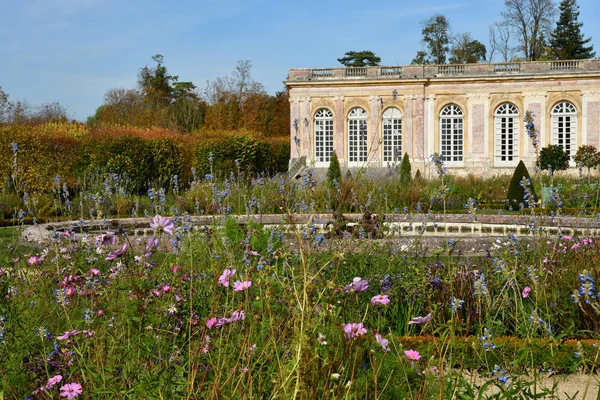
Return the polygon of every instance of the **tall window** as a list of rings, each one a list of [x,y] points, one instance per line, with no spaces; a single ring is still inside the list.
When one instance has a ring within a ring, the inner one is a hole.
[[[402,153],[402,123],[400,111],[396,108],[387,108],[383,114],[383,122],[382,126],[383,132],[383,162],[394,162],[400,160]]]
[[[333,151],[333,114],[329,109],[321,108],[316,112],[314,121],[315,143],[315,163],[329,163],[331,155]]]
[[[458,105],[450,104],[443,108],[440,114],[441,153],[444,157],[444,161],[449,164],[459,164],[463,162],[463,111]]]
[[[350,112],[348,116],[348,130],[349,162],[354,163],[367,162],[367,114],[365,110],[359,107],[355,107]]]
[[[574,105],[569,102],[564,101],[558,103],[552,108],[551,117],[551,140],[552,144],[558,145],[562,146],[565,152],[571,157],[575,155],[576,148],[577,126],[577,111]],[[573,166],[573,162],[571,158],[571,163]]]
[[[510,103],[504,103],[497,107],[494,115],[495,147],[495,161],[494,165],[499,166],[513,166],[517,164],[519,160],[519,125],[520,123],[519,112],[516,106]]]

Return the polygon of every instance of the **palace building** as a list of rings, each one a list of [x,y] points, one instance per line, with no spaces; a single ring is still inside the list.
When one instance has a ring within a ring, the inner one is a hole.
[[[446,167],[457,174],[511,173],[521,159],[531,168],[535,163],[536,153],[523,121],[526,110],[532,113],[540,148],[552,144],[559,144],[573,157],[579,145],[588,144],[600,149],[600,59],[587,60],[496,63],[492,64],[383,66],[342,68],[290,69],[286,85],[289,89],[291,113],[291,152],[290,171],[304,167],[327,168],[334,150],[343,168],[383,168],[400,162],[404,153],[409,154],[414,170],[430,168],[430,154],[443,154]]]

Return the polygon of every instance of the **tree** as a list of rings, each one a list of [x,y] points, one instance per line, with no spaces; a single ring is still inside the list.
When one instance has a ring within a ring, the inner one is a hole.
[[[419,51],[412,63],[429,64],[446,64],[446,56],[449,50],[449,37],[448,33],[449,29],[449,23],[445,16],[440,14],[432,16],[426,20],[422,21],[423,30],[422,28],[423,42],[426,47],[427,51]]]
[[[374,66],[378,66],[382,60],[378,57],[371,51],[364,50],[359,52],[351,51],[346,52],[344,57],[336,59],[346,67],[357,67]]]
[[[8,116],[8,115],[10,107],[10,103],[8,99],[9,96],[2,89],[2,87],[0,87],[0,124],[5,123]]]
[[[178,76],[169,75],[167,68],[163,64],[163,55],[157,54],[151,58],[158,64],[154,67],[143,66],[138,74],[138,85],[147,98],[153,99],[158,107],[170,104],[173,99],[174,88],[171,83],[178,81]]]
[[[530,205],[535,204],[537,197],[534,190],[533,184],[527,169],[523,161],[520,161],[516,168],[509,185],[507,196],[506,208],[510,210],[520,210],[521,203],[526,209]],[[526,197],[526,191],[524,185],[527,186],[531,193],[532,198]]]
[[[495,53],[498,52],[502,57],[502,62],[509,62],[512,58],[514,54],[514,49],[511,45],[511,31],[509,27],[503,24],[491,24],[489,30],[489,40],[490,46],[489,61],[491,62],[494,58]]]
[[[486,47],[481,42],[472,39],[470,33],[463,33],[456,35],[453,39],[453,44],[449,61],[452,64],[458,64],[475,63],[486,60]]]
[[[574,157],[574,161],[579,165],[579,164],[588,169],[588,184],[590,181],[590,170],[600,165],[600,155],[597,151],[595,147],[591,145],[583,145],[578,148],[577,152]]]
[[[538,160],[536,164],[539,169],[544,170],[548,170],[552,178],[556,171],[566,170],[569,165],[569,154],[565,152],[562,146],[558,145],[549,145],[541,149],[540,151]]]
[[[586,59],[594,57],[593,45],[586,46],[591,40],[591,38],[584,39],[583,35],[581,31],[582,23],[578,22],[579,10],[576,0],[564,0],[559,4],[560,16],[555,30],[551,35],[550,44],[553,55],[559,60],[576,59]]]
[[[502,13],[505,25],[512,27],[519,38],[520,49],[523,53],[526,59],[532,61],[538,60],[544,49],[545,45],[543,38],[548,36],[547,33],[550,32],[552,19],[556,11],[553,0],[505,0],[505,5],[506,9]]]

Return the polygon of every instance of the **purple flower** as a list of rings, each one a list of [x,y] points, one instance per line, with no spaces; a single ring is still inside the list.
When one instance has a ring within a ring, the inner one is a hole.
[[[225,269],[222,274],[219,278],[217,284],[226,287],[230,286],[229,285],[229,281],[234,274],[236,273],[236,269]]]
[[[155,248],[158,248],[159,244],[159,240],[155,237],[150,237],[152,238],[149,238],[145,248],[145,252],[143,254],[146,259],[150,258],[152,254],[152,250]]]
[[[206,324],[206,327],[210,329],[210,328],[214,327],[217,323],[218,322],[217,318],[213,317],[208,320]]]
[[[363,327],[363,323],[348,323],[343,326],[343,329],[346,334],[347,339],[353,339],[363,335],[367,333],[367,329]]]
[[[128,248],[128,244],[126,243],[125,243],[122,248],[114,251],[108,254],[108,256],[104,259],[108,261],[109,261],[121,256],[122,255],[126,252]]]
[[[118,236],[117,236],[112,232],[106,232],[106,233],[95,237],[95,241],[100,243],[102,245],[115,245],[118,241]]]
[[[522,297],[523,299],[527,298],[531,290],[531,288],[527,286],[525,287],[524,288],[522,292]]]
[[[235,281],[234,284],[234,291],[239,292],[239,291],[243,291],[251,287],[252,283],[251,281]]]
[[[409,360],[414,361],[418,361],[422,356],[418,353],[420,352],[410,349],[412,350],[408,350],[404,351],[405,354]]]
[[[163,217],[159,215],[157,215],[152,218],[152,222],[150,223],[150,227],[157,230],[161,230],[170,235],[173,233],[174,225],[174,224],[171,219],[167,217]]]
[[[384,352],[390,352],[391,350],[389,347],[389,340],[388,340],[384,338],[378,333],[376,333],[375,336],[378,343],[379,344],[380,344]]]
[[[389,297],[388,295],[380,294],[373,297],[372,296],[371,302],[372,306],[379,305],[388,305],[390,302]]]
[[[361,277],[355,277],[352,283],[347,285],[345,288],[345,291],[348,292],[352,291],[357,292],[362,292],[368,289],[369,285],[368,280],[360,278]]]
[[[74,331],[68,331],[63,334],[63,335],[56,337],[57,340],[65,340],[82,332],[83,331],[76,330],[72,330]]]
[[[427,323],[431,321],[432,316],[431,312],[424,317],[419,316],[417,317],[412,318],[411,321],[408,322],[409,326],[411,324],[417,324],[419,325]]]

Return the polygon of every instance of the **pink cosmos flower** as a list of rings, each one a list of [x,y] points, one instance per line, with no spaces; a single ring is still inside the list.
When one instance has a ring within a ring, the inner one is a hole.
[[[145,247],[145,252],[144,250],[143,256],[147,259],[149,259],[152,255],[153,249],[158,248],[160,242],[159,242],[158,238],[154,237],[150,237],[152,238],[149,238]]]
[[[211,328],[217,324],[217,318],[213,317],[208,320],[206,324],[206,327],[210,329]]]
[[[412,350],[408,350],[404,351],[404,353],[410,361],[418,361],[421,357],[421,355],[417,351],[410,349]]]
[[[389,297],[390,296],[381,294],[373,297],[372,296],[371,303],[373,306],[378,305],[388,305],[390,302]]]
[[[561,237],[566,241],[572,241],[573,239],[573,237],[572,236],[564,235]]]
[[[234,291],[238,292],[243,291],[251,287],[252,283],[251,281],[235,281],[234,284]]]
[[[68,399],[73,399],[83,392],[82,387],[79,383],[71,383],[65,385],[60,388],[61,393],[60,394],[61,397],[65,397]]]
[[[571,246],[571,250],[574,250],[581,247],[580,243],[575,243]]]
[[[181,269],[181,267],[177,265],[175,265],[171,267],[171,271],[174,273],[175,273]]]
[[[367,333],[367,329],[363,327],[363,323],[349,323],[344,325],[343,329],[346,334],[347,339],[353,339],[363,335]]]
[[[531,288],[527,286],[525,287],[524,288],[522,292],[522,297],[523,299],[527,298],[531,290]]]
[[[232,313],[232,315],[230,321],[234,321],[243,320],[245,319],[245,314],[243,310],[237,311],[237,310]]]
[[[92,268],[91,270],[90,268],[89,274],[93,276],[97,276],[101,275],[101,271],[100,270],[96,268]]]
[[[259,257],[260,255],[261,254],[256,251],[251,250],[247,252],[249,253],[248,254],[252,256]]]
[[[109,261],[113,260],[122,255],[128,250],[128,245],[129,244],[125,243],[122,248],[114,251],[108,254],[108,256],[104,259],[108,261]]]
[[[65,340],[82,332],[78,330],[74,330],[72,331],[67,331],[62,335],[57,337],[56,339],[59,340]]]
[[[225,269],[222,274],[219,278],[217,284],[226,287],[230,286],[229,285],[229,281],[233,276],[236,272],[236,270],[234,269]]]
[[[51,389],[51,388],[62,380],[62,376],[60,375],[56,375],[56,376],[49,378],[45,386],[46,389]]]
[[[96,315],[99,317],[103,317],[104,315],[104,311],[103,309],[99,309],[98,311],[97,309]]]
[[[95,237],[95,241],[100,243],[100,244],[105,246],[110,245],[115,245],[118,241],[118,236],[117,236],[112,232],[106,232],[106,233]]]
[[[430,313],[423,317],[420,316],[412,318],[411,321],[408,322],[409,326],[411,324],[417,324],[419,325],[427,323],[431,321],[432,314]]]
[[[377,341],[381,346],[384,352],[390,352],[391,350],[389,347],[389,340],[388,340],[384,338],[378,333],[376,333],[375,336]]]
[[[360,278],[361,277],[355,277],[352,283],[347,285],[345,288],[345,291],[348,292],[352,291],[357,292],[361,292],[367,290],[369,286],[368,280]]]
[[[167,217],[163,217],[159,215],[155,215],[157,216],[154,216],[150,225],[151,229],[161,230],[170,235],[173,233],[174,225],[173,221],[169,218]]]
[[[27,263],[30,266],[38,265],[40,263],[40,259],[36,256],[32,256],[28,258]]]

